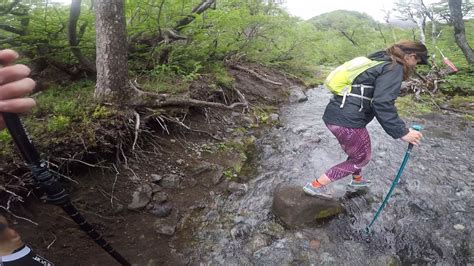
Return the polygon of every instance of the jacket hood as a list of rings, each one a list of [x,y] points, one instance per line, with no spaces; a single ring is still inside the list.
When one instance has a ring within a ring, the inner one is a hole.
[[[374,53],[373,53],[369,55],[368,56],[369,59],[379,61],[392,61],[391,57],[384,51],[379,51]]]

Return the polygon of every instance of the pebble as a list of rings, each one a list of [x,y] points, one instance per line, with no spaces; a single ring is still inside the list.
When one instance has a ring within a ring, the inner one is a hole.
[[[162,176],[157,174],[151,174],[152,181],[155,182],[160,182],[158,181],[162,180]]]
[[[321,242],[318,240],[311,240],[310,243],[310,248],[313,250],[319,250],[319,249],[321,246]]]
[[[461,224],[457,224],[453,226],[455,230],[457,230],[461,231],[465,229],[465,226]]]

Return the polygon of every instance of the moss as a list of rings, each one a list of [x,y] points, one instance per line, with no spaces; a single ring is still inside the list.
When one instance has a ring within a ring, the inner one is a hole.
[[[403,97],[399,97],[396,102],[396,106],[400,115],[406,117],[412,117],[421,115],[433,112],[434,107],[434,103],[429,99],[425,97],[423,97],[423,101],[422,102],[418,102],[414,100],[412,95],[408,95]]]
[[[101,119],[106,118],[110,116],[114,113],[113,109],[109,108],[108,108],[105,106],[96,106],[92,114],[92,117],[95,119]]]
[[[315,215],[315,219],[317,220],[327,218],[335,215],[341,212],[341,208],[334,207],[332,208],[328,208],[321,211]]]
[[[474,96],[455,96],[449,100],[448,104],[452,107],[458,109],[463,109],[465,108],[470,109],[474,109],[474,106],[472,106],[472,103],[474,103]]]
[[[473,122],[474,120],[474,115],[469,114],[465,114],[463,117],[463,120]]]
[[[259,107],[255,107],[251,109],[251,112],[256,121],[257,122],[251,126],[254,127],[258,127],[262,125],[275,125],[279,123],[278,121],[271,121],[270,118],[270,114],[275,112],[277,111],[276,107],[272,106],[263,106]]]
[[[71,123],[71,119],[67,116],[60,115],[56,115],[51,118],[48,121],[47,127],[49,132],[59,132],[68,129]]]

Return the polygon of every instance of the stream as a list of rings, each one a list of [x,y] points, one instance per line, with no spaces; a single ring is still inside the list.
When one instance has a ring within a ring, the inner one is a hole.
[[[256,171],[255,176],[249,176],[246,193],[215,194],[211,205],[203,209],[195,221],[198,228],[195,239],[184,253],[190,264],[215,265],[389,265],[426,264],[463,265],[474,263],[473,240],[473,200],[474,170],[473,159],[474,133],[473,126],[454,114],[433,113],[412,121],[405,120],[408,124],[417,123],[422,125],[424,137],[421,145],[414,148],[400,181],[387,205],[373,227],[372,235],[368,236],[362,233],[379,207],[401,164],[407,144],[386,134],[375,119],[368,126],[372,141],[372,160],[361,173],[373,182],[368,193],[346,193],[347,178],[331,184],[330,190],[342,203],[346,211],[333,219],[312,227],[297,229],[285,229],[271,211],[274,188],[281,183],[303,185],[346,157],[336,140],[325,126],[321,118],[331,94],[323,89],[316,88],[308,91],[308,101],[285,106],[281,109],[280,118],[281,125],[270,130],[257,140]]]

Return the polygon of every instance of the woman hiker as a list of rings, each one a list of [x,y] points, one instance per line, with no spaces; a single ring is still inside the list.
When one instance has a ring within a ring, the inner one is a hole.
[[[420,42],[412,41],[402,41],[391,46],[384,51],[380,51],[368,56],[369,59],[380,62],[374,66],[369,68],[357,76],[352,83],[352,92],[344,96],[335,95],[330,99],[323,116],[323,120],[330,131],[337,139],[343,150],[348,156],[347,160],[332,167],[319,177],[303,187],[304,193],[322,198],[331,198],[331,194],[327,190],[326,186],[331,183],[349,175],[353,176],[348,186],[358,188],[369,186],[370,181],[361,176],[361,169],[369,162],[371,155],[371,142],[366,126],[375,116],[386,133],[395,139],[401,139],[406,142],[418,145],[422,136],[420,132],[407,128],[404,122],[399,117],[394,103],[400,92],[402,81],[407,79],[415,69],[417,64],[427,64],[428,54],[426,46]]]

